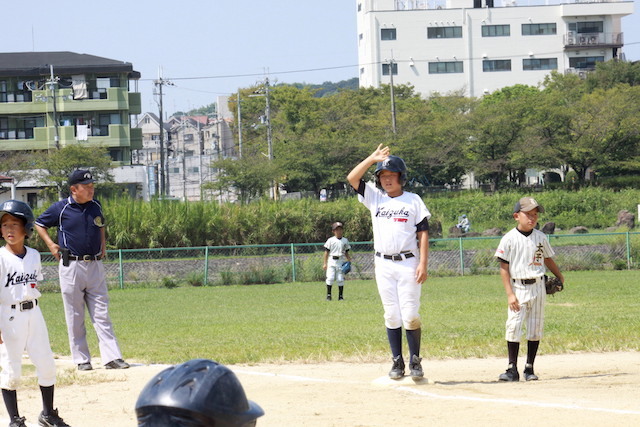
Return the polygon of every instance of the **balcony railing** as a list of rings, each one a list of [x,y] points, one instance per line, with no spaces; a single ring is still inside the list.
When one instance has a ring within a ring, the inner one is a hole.
[[[621,47],[623,44],[623,33],[619,32],[613,33],[582,33],[568,32],[564,38],[564,43],[566,48],[598,47]]]

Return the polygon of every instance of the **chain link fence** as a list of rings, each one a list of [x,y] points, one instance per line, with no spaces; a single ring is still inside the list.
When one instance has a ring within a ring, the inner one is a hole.
[[[108,251],[108,257],[104,262],[109,287],[168,287],[188,285],[195,286],[324,281],[325,272],[322,268],[324,251],[323,243],[313,244],[253,245],[239,246],[114,250]],[[562,271],[609,269],[636,269],[640,267],[640,232],[627,232],[622,233],[559,235],[548,236],[556,254],[556,262]],[[429,272],[430,276],[444,276],[478,274],[498,274],[498,264],[493,255],[501,237],[468,237],[468,238],[430,239]],[[352,272],[347,275],[347,280],[374,278],[374,255],[372,242],[352,242],[350,254],[353,260]],[[42,253],[44,279],[43,289],[58,287],[57,263],[50,253]]]

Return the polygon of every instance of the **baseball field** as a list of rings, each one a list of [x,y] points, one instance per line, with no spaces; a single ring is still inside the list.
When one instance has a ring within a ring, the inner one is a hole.
[[[79,373],[70,361],[60,295],[44,294],[41,303],[59,365],[56,405],[64,419],[74,426],[135,426],[134,406],[139,392],[150,378],[166,366],[193,358],[209,358],[226,364],[236,372],[249,398],[262,406],[266,413],[257,424],[266,426],[515,425],[640,425],[640,271],[565,272],[566,290],[547,300],[545,333],[536,363],[537,382],[499,383],[496,378],[507,367],[504,328],[506,313],[504,292],[498,276],[435,277],[428,280],[423,289],[423,364],[426,380],[418,385],[409,379],[396,382],[386,378],[390,363],[380,304],[374,281],[348,281],[344,301],[324,301],[324,283],[120,290],[111,292],[111,314],[125,358],[134,364],[130,370],[110,371],[99,368],[97,345],[93,332],[89,333],[96,370]],[[29,421],[34,422],[40,407],[33,371],[25,360],[27,378],[19,394],[20,408]]]

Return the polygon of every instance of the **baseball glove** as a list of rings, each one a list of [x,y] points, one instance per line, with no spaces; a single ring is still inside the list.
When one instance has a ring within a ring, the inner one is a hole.
[[[348,274],[351,270],[351,262],[349,261],[347,261],[342,264],[341,269],[343,274]]]
[[[547,278],[545,283],[546,289],[546,294],[552,295],[563,290],[563,283],[557,277],[553,277],[551,278]]]

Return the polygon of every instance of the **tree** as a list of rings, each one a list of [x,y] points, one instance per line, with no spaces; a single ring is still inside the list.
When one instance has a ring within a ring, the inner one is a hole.
[[[90,169],[96,180],[105,183],[113,182],[113,178],[110,173],[111,163],[111,159],[106,148],[98,147],[89,147],[85,145],[69,145],[57,150],[52,150],[46,155],[36,161],[36,168],[40,169],[36,176],[42,185],[49,186],[50,190],[45,190],[45,195],[47,192],[50,198],[55,198],[55,195],[61,195],[68,192],[68,177],[75,169]]]
[[[266,158],[252,156],[239,159],[228,158],[217,160],[212,163],[212,167],[219,169],[220,173],[217,180],[212,183],[207,183],[203,184],[203,189],[210,189],[220,191],[227,191],[231,188],[235,189],[238,193],[239,201],[245,203],[266,194],[277,174],[277,170],[274,164]]]
[[[640,61],[632,62],[613,60],[610,61],[597,63],[595,71],[587,74],[586,84],[588,92],[593,92],[596,88],[605,89],[610,89],[619,84],[627,84],[630,86],[635,86],[640,85]]]

